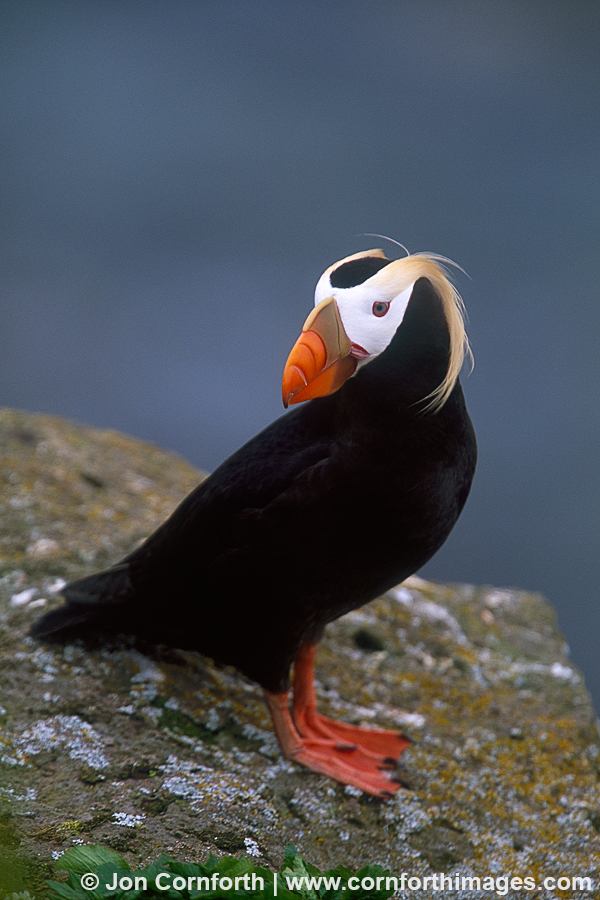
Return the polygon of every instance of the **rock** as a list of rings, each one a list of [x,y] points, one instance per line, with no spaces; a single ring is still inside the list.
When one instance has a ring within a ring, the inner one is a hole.
[[[104,844],[124,855],[132,866],[140,866],[166,852],[180,861],[197,860],[209,853],[250,853],[270,868],[279,866],[288,842],[319,868],[380,863],[395,873],[423,877],[439,872],[469,876],[588,876],[600,884],[600,757],[598,729],[590,699],[548,604],[537,594],[485,587],[436,585],[414,578],[329,627],[318,656],[317,675],[322,711],[345,719],[401,729],[414,740],[397,769],[403,786],[388,803],[367,797],[281,759],[259,688],[231,669],[194,654],[156,648],[149,656],[121,645],[90,652],[79,646],[47,648],[26,636],[33,621],[56,602],[62,583],[118,560],[156,527],[202,476],[178,457],[116,433],[98,431],[57,419],[6,410],[0,413],[2,512],[0,540],[0,801],[0,889],[39,888],[58,855],[76,843]],[[541,889],[539,898],[557,896]]]

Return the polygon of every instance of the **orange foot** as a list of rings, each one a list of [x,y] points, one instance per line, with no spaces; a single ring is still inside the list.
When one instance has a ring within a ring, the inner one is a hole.
[[[378,797],[389,798],[400,785],[383,774],[386,770],[394,769],[399,756],[410,742],[399,734],[381,729],[367,729],[330,719],[316,713],[316,698],[314,688],[314,667],[315,645],[306,644],[300,649],[294,668],[293,719],[288,708],[288,693],[274,694],[264,692],[272,716],[275,732],[284,755],[314,771]]]

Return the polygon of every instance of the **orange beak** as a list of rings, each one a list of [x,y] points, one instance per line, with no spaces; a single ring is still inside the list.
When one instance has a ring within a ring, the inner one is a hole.
[[[327,395],[336,392],[357,368],[358,360],[351,355],[352,345],[344,329],[334,297],[328,297],[313,309],[303,326],[302,332],[291,351],[284,369],[282,385],[282,393],[284,406]]]

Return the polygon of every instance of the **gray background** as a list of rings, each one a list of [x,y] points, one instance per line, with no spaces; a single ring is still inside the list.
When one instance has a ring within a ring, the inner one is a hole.
[[[315,281],[330,262],[382,242],[361,233],[384,232],[415,250],[433,250],[455,259],[471,276],[456,279],[467,304],[476,366],[465,387],[480,444],[480,465],[468,507],[446,546],[422,573],[427,577],[538,589],[550,598],[591,690],[600,699],[597,646],[600,633],[598,539],[600,132],[600,5],[595,2],[402,2],[252,2],[8,2],[0,3],[1,81],[0,403],[50,412],[150,439],[209,470],[279,414],[282,364],[310,308]]]

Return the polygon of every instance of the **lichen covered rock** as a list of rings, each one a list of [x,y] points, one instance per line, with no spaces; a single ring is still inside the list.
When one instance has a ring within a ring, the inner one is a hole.
[[[202,476],[179,458],[138,441],[47,417],[8,411],[0,413],[1,495],[0,576],[0,889],[35,886],[50,873],[53,858],[76,843],[105,844],[139,866],[165,851],[182,861],[203,858],[207,852],[250,854],[271,867],[280,865],[286,843],[294,843],[305,858],[322,868],[380,863],[394,872],[421,876],[438,872],[476,876],[589,876],[600,886],[600,755],[596,719],[580,674],[571,663],[552,610],[540,596],[513,590],[436,585],[414,578],[328,628],[316,662],[321,711],[347,720],[398,728],[413,739],[396,773],[404,784],[391,801],[376,801],[281,759],[259,688],[234,671],[197,655],[159,648],[146,652],[117,645],[92,651],[79,646],[45,647],[26,636],[34,619],[56,602],[63,582],[116,561],[153,530]],[[541,890],[536,897],[575,896]]]

